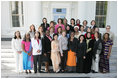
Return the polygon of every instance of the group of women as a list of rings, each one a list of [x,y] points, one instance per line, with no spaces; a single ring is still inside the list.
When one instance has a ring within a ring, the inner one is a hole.
[[[12,40],[12,48],[13,48],[16,59],[16,68],[17,72],[22,72],[24,69],[26,74],[31,73],[31,69],[33,68],[34,69],[34,73],[37,73],[37,70],[40,74],[42,72],[41,69],[42,63],[45,63],[45,72],[50,72],[50,68],[49,67],[51,63],[53,67],[53,71],[56,73],[61,72],[68,72],[87,73],[91,73],[89,72],[97,73],[99,72],[106,73],[110,72],[109,67],[109,60],[113,43],[113,35],[111,31],[110,33],[110,27],[108,24],[106,27],[106,31],[103,35],[99,32],[99,28],[96,25],[94,20],[91,21],[91,27],[87,26],[87,21],[85,20],[83,21],[83,25],[80,25],[80,21],[78,18],[75,23],[75,19],[73,17],[70,21],[70,26],[67,22],[67,20],[65,17],[63,20],[60,18],[57,20],[58,24],[55,24],[52,20],[49,25],[46,18],[43,18],[43,22],[39,27],[37,32],[33,23],[30,27],[30,31],[25,34],[23,39],[21,38],[20,31],[16,31]]]

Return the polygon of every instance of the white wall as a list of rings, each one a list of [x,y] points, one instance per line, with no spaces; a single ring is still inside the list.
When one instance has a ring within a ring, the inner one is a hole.
[[[90,26],[90,24],[91,20],[95,20],[95,16],[96,6],[96,1],[79,1],[78,4],[78,17],[80,20],[82,25],[82,23],[85,19],[86,20],[88,21],[88,26]]]
[[[106,25],[110,25],[111,26],[111,30],[114,34],[115,35],[114,46],[117,46],[117,1],[109,1],[108,4],[107,16],[106,21]]]

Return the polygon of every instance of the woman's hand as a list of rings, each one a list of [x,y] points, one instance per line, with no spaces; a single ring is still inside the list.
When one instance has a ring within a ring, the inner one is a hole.
[[[40,50],[37,50],[38,53],[40,53]]]
[[[21,51],[17,51],[18,54],[21,54]]]
[[[61,56],[63,56],[63,53],[61,53]]]
[[[85,55],[84,57],[83,55],[83,59],[86,59]]]
[[[31,53],[28,53],[29,56],[31,56]]]

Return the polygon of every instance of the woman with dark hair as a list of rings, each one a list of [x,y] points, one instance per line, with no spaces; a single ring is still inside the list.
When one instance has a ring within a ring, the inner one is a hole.
[[[40,34],[37,30],[35,33],[35,37],[31,39],[31,43],[33,52],[32,53],[33,57],[34,69],[34,73],[37,73],[37,62],[38,64],[38,72],[41,72],[41,62],[42,48],[42,43],[40,38]]]
[[[92,30],[89,26],[87,29],[87,33],[85,35],[85,38],[87,38],[87,34],[89,31],[91,34],[91,38],[94,39],[95,39],[93,32],[92,34]]]
[[[47,19],[45,18],[43,18],[42,22],[44,22],[40,25],[43,27],[44,34],[49,26],[48,22],[47,24]]]
[[[11,45],[12,43],[12,48],[14,53],[14,57],[17,59],[15,59],[16,63],[16,68],[15,68],[17,73],[22,72],[23,72],[22,59],[22,54],[21,41],[22,41],[21,36],[19,31],[16,31],[14,34],[14,38],[12,38],[12,42]]]
[[[92,54],[93,52],[92,57],[92,72],[94,73],[98,73],[99,71],[99,56],[101,52],[102,48],[102,43],[100,39],[99,38],[99,32],[95,32],[94,36],[95,36],[93,47],[93,49]]]
[[[79,32],[82,25],[80,25],[80,20],[78,18],[76,21],[76,26],[80,27],[79,28]]]
[[[86,58],[84,62],[84,72],[86,73],[90,73],[91,69],[92,61],[92,55],[93,43],[94,45],[92,38],[91,37],[91,33],[89,32],[87,32],[86,36],[86,40],[87,48],[85,56],[86,54]]]
[[[70,23],[71,23],[70,25],[70,29],[73,33],[74,32],[75,20],[74,18],[71,18]]]
[[[67,62],[66,66],[67,64],[66,68],[67,66],[67,71],[70,72],[76,72],[76,59],[77,47],[78,41],[74,36],[74,32],[71,32],[70,37],[68,40],[68,51],[67,58]]]
[[[48,72],[49,72],[49,64],[51,61],[50,57],[51,51],[51,43],[52,39],[48,30],[47,29],[46,34],[42,40],[43,48],[43,62],[45,62],[45,71]]]
[[[85,20],[83,21],[84,31],[87,32],[87,27],[88,29],[87,22],[88,24],[87,20]]]
[[[62,35],[62,27],[60,25],[57,29],[58,37],[58,41]]]
[[[86,53],[87,46],[85,40],[85,36],[84,35],[80,35],[79,39],[78,40],[77,55],[76,53],[77,57],[77,62],[76,71],[79,73],[83,73],[84,71],[84,61],[86,57],[85,55]]]
[[[111,54],[111,51],[113,43],[112,40],[109,39],[109,33],[105,33],[103,36],[103,44],[102,42],[103,46],[102,44],[103,48],[102,53],[100,55],[100,72],[106,73],[110,72],[109,63],[109,58]]]
[[[26,33],[22,42],[22,47],[23,61],[23,69],[25,70],[26,74],[28,74],[27,70],[29,70],[29,73],[31,73],[30,69],[31,71],[33,64],[32,52],[32,48],[31,43],[30,34],[28,33]]]
[[[71,32],[69,24],[66,28],[67,38],[70,38],[70,34]]]
[[[32,24],[30,27],[30,31],[29,31],[31,39],[32,38],[34,38],[34,34],[36,30],[34,25]]]
[[[60,55],[59,50],[60,52],[59,47],[58,34],[54,34],[53,37],[53,41],[51,43],[51,58],[53,67],[53,71],[57,73],[60,71],[59,65],[61,62]]]
[[[60,18],[58,18],[58,23],[59,24],[55,25],[55,33],[57,33],[57,29],[59,26],[62,27],[62,30],[65,30],[65,26],[61,23],[63,23],[63,20]]]
[[[50,27],[47,28],[48,31],[50,28],[51,27],[55,28],[55,24],[54,21],[50,21]]]
[[[95,20],[93,20],[92,19],[90,28],[92,29],[92,34],[97,26],[96,25],[96,24]]]

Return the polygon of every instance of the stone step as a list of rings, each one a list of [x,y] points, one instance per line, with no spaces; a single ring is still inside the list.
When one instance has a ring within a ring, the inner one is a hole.
[[[107,74],[99,73],[94,73],[96,74],[91,73],[87,74],[81,73],[41,73],[33,74],[35,73],[27,74],[27,75],[24,73],[19,74],[13,73],[13,70],[11,74],[5,74],[7,73],[2,74],[4,73],[1,74],[2,78],[117,78],[117,73],[105,73]]]

